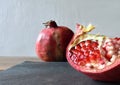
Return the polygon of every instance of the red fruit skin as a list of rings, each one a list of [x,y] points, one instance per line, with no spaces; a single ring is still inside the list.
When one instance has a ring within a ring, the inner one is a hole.
[[[48,62],[53,61],[66,61],[66,57],[65,56],[66,52],[66,48],[72,37],[74,33],[73,32],[73,31],[68,28],[64,26],[56,26],[58,27],[53,27],[45,28],[40,32],[36,42],[36,52],[39,58],[43,60],[44,61],[50,61]]]

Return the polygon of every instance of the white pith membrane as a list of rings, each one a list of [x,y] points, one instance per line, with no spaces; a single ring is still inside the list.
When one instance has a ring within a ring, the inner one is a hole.
[[[76,38],[75,41],[74,41],[69,49],[70,50],[70,54],[69,52],[72,61],[75,65],[76,64],[81,67],[85,68],[86,70],[89,69],[87,70],[91,69],[95,70],[96,69],[100,69],[100,70],[110,65],[116,61],[116,59],[120,57],[120,38],[109,38],[105,36],[101,35],[88,34],[86,33],[88,32],[84,33]],[[80,51],[84,48],[81,48],[81,43],[84,42],[85,44],[84,44],[85,46],[84,47],[92,46],[90,47],[94,50],[89,49],[91,50],[85,50],[83,54],[84,54],[84,56],[80,54],[82,53],[78,52]],[[92,56],[92,59],[88,58],[90,57],[87,56],[92,55],[93,52],[95,55],[95,51],[97,51],[96,54],[97,52],[99,56]],[[91,45],[94,43],[98,43],[99,44],[94,47],[94,45]],[[91,41],[91,43],[89,45],[87,44],[86,43],[87,41]],[[89,55],[85,56],[85,52],[88,52]],[[80,50],[78,50],[77,46],[80,46]]]

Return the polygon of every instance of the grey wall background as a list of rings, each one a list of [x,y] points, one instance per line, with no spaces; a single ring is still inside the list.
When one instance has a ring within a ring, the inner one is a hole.
[[[120,36],[120,0],[0,0],[0,56],[31,56],[37,57],[35,51],[35,43],[38,35],[40,31],[44,26],[43,27],[42,23],[52,19],[53,20],[54,20],[60,25],[64,25],[70,27],[75,33],[75,27],[76,23],[80,23],[86,25],[90,23],[91,23],[96,26],[96,29],[92,32],[94,33],[98,33],[104,34],[108,36]]]

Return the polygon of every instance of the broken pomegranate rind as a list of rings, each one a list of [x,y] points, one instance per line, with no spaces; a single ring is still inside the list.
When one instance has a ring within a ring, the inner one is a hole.
[[[77,26],[78,31],[79,30],[74,38],[74,40],[75,41],[71,42],[71,44],[68,49],[69,49],[69,50],[77,44],[81,42],[82,40],[86,40],[90,38],[92,39],[96,39],[100,41],[101,42],[105,37],[104,35],[100,35],[96,34],[98,35],[91,34],[87,34],[94,29],[96,28],[91,24],[90,24],[86,27],[85,27],[82,25]]]
[[[89,69],[94,70],[100,70],[104,68],[109,65],[110,65],[115,62],[115,61],[120,55],[120,39],[118,38],[109,38],[103,35],[88,34],[88,32],[89,32],[95,28],[93,25],[89,25],[86,29],[84,26],[81,25],[77,27],[83,32],[77,33],[77,36],[74,37],[74,41],[72,42],[71,43],[68,49],[70,51],[71,55],[71,59],[73,62],[74,63],[81,67],[89,70]],[[87,42],[88,45],[88,43],[88,41],[91,42],[88,46],[87,44],[86,46],[86,42]],[[84,47],[83,45],[84,43]],[[95,45],[96,44],[98,45]],[[82,51],[83,50],[85,51]]]

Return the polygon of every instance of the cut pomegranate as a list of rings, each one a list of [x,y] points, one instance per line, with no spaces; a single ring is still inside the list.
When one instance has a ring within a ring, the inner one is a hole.
[[[81,25],[77,25],[77,33],[76,33],[71,41],[68,46],[66,53],[67,59],[71,66],[72,66],[77,70],[86,74],[92,78],[96,80],[109,81],[120,81],[120,77],[118,76],[120,72],[120,42],[120,38],[116,37],[117,38],[110,38],[103,35],[88,34],[88,32],[89,32],[94,29],[94,26],[90,25],[87,28]]]

